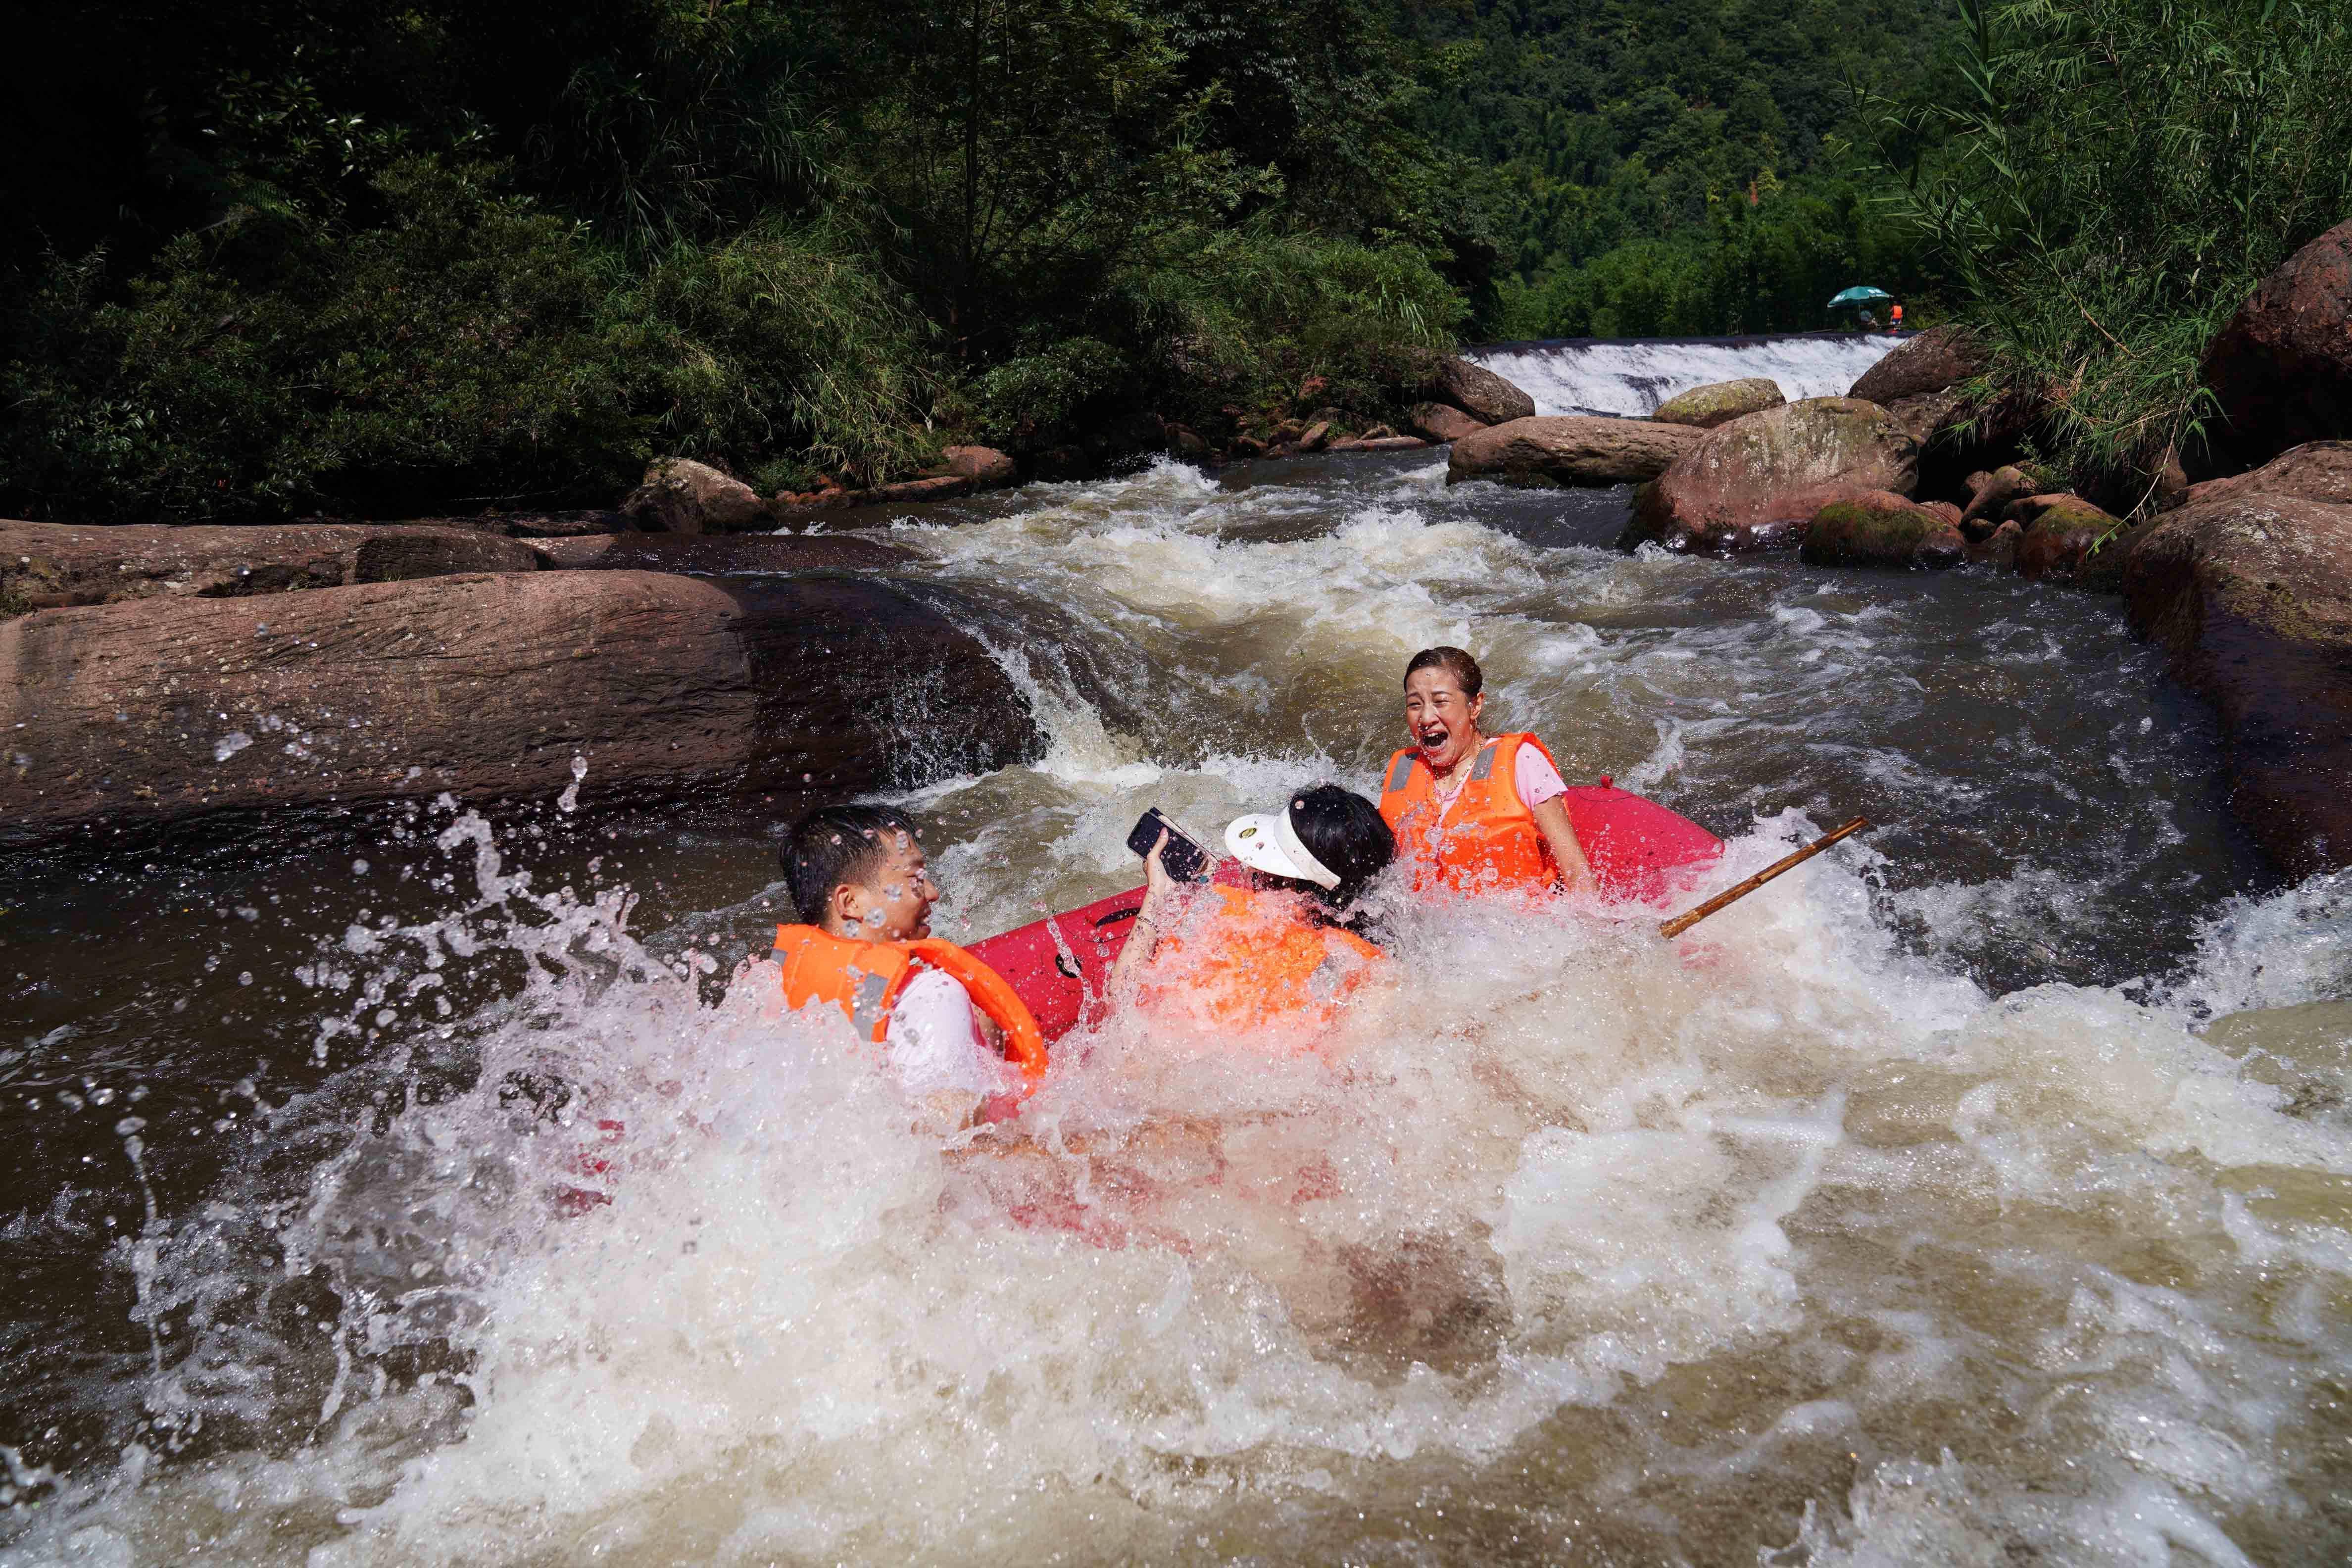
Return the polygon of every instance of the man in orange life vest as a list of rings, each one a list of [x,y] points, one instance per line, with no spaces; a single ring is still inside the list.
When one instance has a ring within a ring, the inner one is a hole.
[[[953,1128],[967,1125],[980,1108],[1042,1073],[1045,1051],[1034,1021],[1008,984],[963,949],[929,936],[929,915],[940,896],[910,822],[887,807],[843,805],[814,810],[791,828],[780,853],[788,888],[804,923],[779,926],[773,956],[783,971],[782,988],[787,1007],[826,1002],[841,1008],[863,1039],[877,1045],[908,1098],[922,1107],[927,1119]],[[1008,1055],[1022,1071],[1008,1070]]]
[[[1408,662],[1404,684],[1408,731],[1416,745],[1393,753],[1384,774],[1380,813],[1396,832],[1399,856],[1414,863],[1419,889],[1538,892],[1558,885],[1571,892],[1594,892],[1598,886],[1561,799],[1567,788],[1546,746],[1531,733],[1482,734],[1483,674],[1475,659],[1461,647],[1439,647],[1420,651]]]

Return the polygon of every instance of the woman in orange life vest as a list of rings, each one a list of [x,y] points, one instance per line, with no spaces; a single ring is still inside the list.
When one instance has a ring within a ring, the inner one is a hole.
[[[1027,1007],[1002,977],[961,947],[929,937],[929,915],[940,896],[909,821],[895,810],[870,806],[830,806],[811,812],[791,829],[780,852],[789,890],[804,923],[778,926],[774,952],[787,1007],[826,1002],[839,1007],[864,1040],[878,1047],[904,1091],[926,1110],[927,1119],[960,1128],[981,1108],[1009,1114],[1011,1092],[1025,1092],[1043,1075],[1045,1042]],[[1007,1058],[1021,1069],[1017,1079],[1007,1071]]]
[[[1440,647],[1419,651],[1408,663],[1404,683],[1407,727],[1415,745],[1393,753],[1384,773],[1380,812],[1396,833],[1400,855],[1414,863],[1417,889],[1543,891],[1559,885],[1572,893],[1592,892],[1598,886],[1560,799],[1566,787],[1548,750],[1532,733],[1483,734],[1483,674],[1474,657],[1458,647]]]
[[[1246,1035],[1268,1026],[1320,1030],[1335,1020],[1338,1007],[1385,967],[1373,919],[1357,904],[1366,887],[1395,857],[1395,839],[1372,803],[1335,784],[1300,791],[1281,812],[1239,817],[1226,829],[1226,848],[1257,875],[1255,887],[1180,886],[1161,865],[1164,831],[1147,859],[1147,893],[1130,936],[1108,976],[1107,1001],[1114,1009],[1139,1000],[1156,1008],[1180,1005],[1218,1031]]]

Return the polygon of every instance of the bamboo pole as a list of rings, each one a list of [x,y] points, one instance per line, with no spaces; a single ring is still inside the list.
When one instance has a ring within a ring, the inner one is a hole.
[[[1868,818],[1858,816],[1731,888],[1687,911],[1661,923],[1660,936],[1670,939],[1849,836],[1869,826]]]

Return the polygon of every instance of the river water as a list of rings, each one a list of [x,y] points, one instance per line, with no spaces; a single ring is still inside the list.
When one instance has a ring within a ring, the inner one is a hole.
[[[1418,454],[1042,487],[895,528],[991,642],[1051,741],[1036,763],[908,795],[949,893],[940,934],[970,939],[1133,883],[1125,830],[1152,803],[1206,828],[1326,776],[1368,790],[1399,735],[1402,662],[1426,643],[1469,645],[1489,669],[1490,726],[1540,731],[1571,779],[1610,773],[1732,841],[1693,900],[1855,813],[1885,825],[1667,944],[1651,910],[1404,907],[1395,921],[1402,988],[1349,1019],[1336,1067],[1128,1017],[1065,1043],[1020,1144],[924,1141],[835,1020],[778,1016],[773,970],[744,963],[779,915],[774,799],[607,812],[477,801],[8,867],[1,1034],[0,1563],[2278,1563],[2341,1561],[2352,1538],[2352,878],[2281,886],[2227,819],[2213,727],[2106,601],[1979,572],[1882,575],[1612,552],[1627,493],[1445,489],[1442,461]]]

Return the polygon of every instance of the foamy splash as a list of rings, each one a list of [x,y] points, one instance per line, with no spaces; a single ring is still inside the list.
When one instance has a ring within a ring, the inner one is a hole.
[[[1885,334],[1796,334],[1716,340],[1579,340],[1494,345],[1466,356],[1517,384],[1535,400],[1538,415],[1601,414],[1637,418],[1646,416],[1669,398],[1699,386],[1747,377],[1774,378],[1788,399],[1845,395],[1853,382],[1901,341]]]

